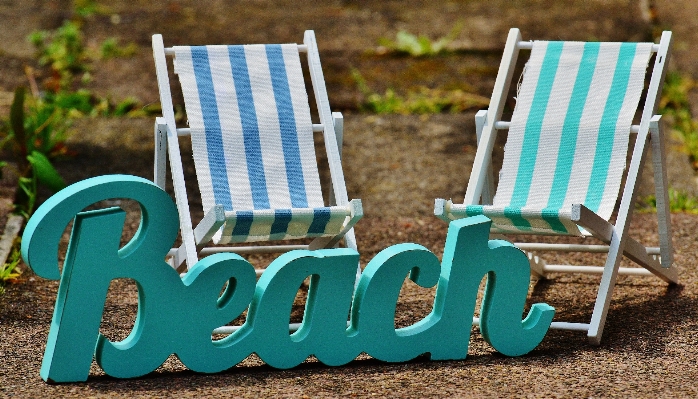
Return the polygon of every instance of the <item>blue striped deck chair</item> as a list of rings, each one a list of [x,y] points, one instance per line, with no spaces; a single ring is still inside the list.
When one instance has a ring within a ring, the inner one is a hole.
[[[523,41],[517,28],[509,32],[489,108],[476,114],[477,150],[463,205],[437,198],[434,214],[446,221],[483,214],[492,220],[492,233],[540,235],[593,236],[602,243],[593,245],[578,244],[516,243],[519,248],[528,252],[533,274],[543,278],[550,272],[601,273],[601,281],[590,323],[553,322],[552,328],[585,331],[592,345],[600,342],[617,274],[655,275],[671,284],[677,282],[677,273],[673,263],[663,136],[656,112],[665,74],[672,32],[664,32],[659,43],[601,43],[585,42]],[[646,247],[627,235],[633,207],[634,197],[648,147],[652,148],[652,158],[657,201],[659,247]],[[609,253],[603,266],[548,265],[537,255],[538,251],[589,252]],[[531,49],[516,96],[516,105],[510,121],[501,120],[519,51]],[[502,166],[495,193],[491,164],[495,138],[498,130],[508,130]],[[643,108],[639,105],[645,85],[648,65],[654,53],[654,63]],[[633,133],[636,137],[629,166],[626,171],[629,142]],[[640,267],[619,267],[623,254]],[[640,125],[631,125],[638,110],[641,114]],[[615,224],[610,221],[619,202]]]
[[[357,249],[352,226],[362,217],[361,200],[348,200],[340,159],[343,122],[341,113],[331,113],[313,31],[305,31],[304,44],[183,46],[165,48],[161,35],[153,35],[153,48],[163,114],[155,123],[155,182],[164,189],[168,155],[180,221],[182,244],[170,252],[173,267],[179,268],[184,261],[189,269],[200,257],[216,252],[230,251],[240,253],[271,252],[332,247],[343,239],[348,248]],[[193,157],[204,215],[194,229],[186,190],[178,136],[191,136]],[[313,133],[322,131],[331,175],[330,206],[325,205],[321,189]],[[185,103],[188,128],[177,128],[175,121],[167,62],[167,55],[173,56],[174,71],[178,76]],[[320,123],[313,124],[299,52],[306,52]],[[279,241],[312,237],[309,245],[238,245],[243,243]]]

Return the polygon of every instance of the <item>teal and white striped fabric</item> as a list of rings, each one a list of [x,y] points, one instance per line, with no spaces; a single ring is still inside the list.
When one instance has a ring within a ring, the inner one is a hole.
[[[218,204],[223,205],[226,211],[226,224],[214,238],[214,243],[245,242],[305,237],[334,236],[341,230],[348,215],[347,207],[324,207],[315,154],[309,104],[296,44],[268,45],[175,47],[175,70],[179,77],[184,97],[192,141],[194,159],[204,211]]]
[[[538,41],[533,44],[530,59],[526,66],[511,122],[497,191],[491,206],[469,205],[453,205],[446,217],[451,218],[483,214],[491,218],[495,227],[502,231],[581,235],[580,230],[570,219],[571,204],[582,204],[608,221],[615,206],[626,161],[629,132],[644,85],[646,70],[651,53],[652,43],[617,43],[551,42]]]

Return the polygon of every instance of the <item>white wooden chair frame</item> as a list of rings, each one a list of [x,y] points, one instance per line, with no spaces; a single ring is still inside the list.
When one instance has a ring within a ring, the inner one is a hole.
[[[676,283],[678,279],[673,260],[664,137],[656,112],[668,62],[671,32],[664,32],[658,45],[653,46],[652,51],[656,53],[655,61],[640,124],[631,127],[629,134],[637,134],[626,181],[623,187],[619,212],[614,225],[602,218],[582,205],[573,205],[572,220],[606,245],[519,243],[514,244],[524,251],[549,251],[609,253],[604,267],[559,265],[549,265],[529,252],[532,273],[540,277],[553,272],[600,273],[602,277],[590,323],[553,322],[550,328],[582,331],[586,331],[590,344],[599,345],[602,335],[611,298],[618,274],[641,275],[655,275],[669,283]],[[507,130],[510,123],[500,120],[520,50],[532,49],[532,42],[522,40],[519,29],[510,29],[495,84],[489,108],[478,112],[475,117],[478,146],[471,175],[464,200],[465,204],[492,204],[494,190],[491,158],[498,130]],[[649,141],[651,146],[655,185],[660,243],[659,247],[646,247],[627,235],[635,200],[636,188],[641,176]],[[623,254],[643,268],[619,268]],[[437,200],[436,216],[444,215],[449,209],[441,209]],[[449,203],[442,203],[441,208],[447,208]]]
[[[344,238],[347,248],[357,249],[353,226],[361,217],[363,213],[360,200],[349,201],[341,165],[341,152],[343,137],[343,118],[340,112],[331,113],[316,41],[313,31],[305,31],[304,43],[298,46],[298,52],[306,54],[320,120],[320,124],[313,124],[313,132],[323,132],[325,145],[331,177],[331,184],[329,196],[330,205],[348,206],[350,216],[350,220],[342,231],[334,237],[318,237],[307,245],[287,245],[204,247],[225,222],[225,214],[222,206],[216,206],[206,212],[204,217],[195,228],[192,227],[191,218],[185,184],[178,136],[189,136],[190,129],[176,127],[166,56],[175,54],[173,49],[164,47],[162,36],[158,34],[152,36],[155,63],[163,116],[156,118],[154,131],[155,135],[154,183],[165,190],[166,178],[166,162],[169,154],[175,198],[180,220],[182,245],[169,251],[170,264],[177,269],[184,261],[189,269],[201,257],[220,252],[233,252],[241,254],[286,252],[297,249],[315,249],[332,247]],[[257,275],[261,274],[263,270],[257,270]],[[357,275],[361,272],[358,267]]]

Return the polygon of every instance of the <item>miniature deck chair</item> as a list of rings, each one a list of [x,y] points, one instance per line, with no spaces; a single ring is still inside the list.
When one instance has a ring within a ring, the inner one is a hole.
[[[670,283],[677,282],[677,273],[673,266],[663,137],[656,112],[668,60],[672,32],[664,32],[658,45],[650,43],[523,42],[517,28],[509,32],[489,108],[476,114],[476,127],[479,143],[463,205],[437,198],[434,213],[446,221],[483,214],[493,221],[492,233],[593,236],[607,245],[516,243],[523,251],[609,252],[604,267],[546,265],[541,259],[528,253],[533,273],[543,277],[549,272],[603,273],[590,324],[554,322],[551,328],[586,331],[590,342],[599,345],[617,274],[653,274]],[[660,248],[647,248],[627,235],[636,191],[649,141],[652,149],[660,241]],[[510,122],[501,121],[502,110],[511,81],[518,54],[521,49],[532,49],[516,99],[516,106]],[[508,131],[503,163],[495,196],[491,166],[491,157],[497,129]],[[657,53],[639,126],[631,126],[645,83],[646,70],[652,53]],[[620,191],[631,132],[637,135],[625,183]],[[623,254],[643,268],[619,268]],[[621,192],[619,211],[613,225],[609,221]]]
[[[340,159],[343,123],[341,113],[331,114],[314,33],[306,30],[303,44],[175,47],[165,49],[161,35],[153,35],[153,48],[163,114],[155,123],[155,183],[165,189],[166,157],[168,151],[176,202],[180,218],[182,245],[170,251],[170,263],[177,269],[184,261],[190,269],[200,256],[227,251],[240,253],[283,252],[295,249],[312,249],[332,247],[344,237],[347,247],[356,249],[353,227],[363,214],[360,200],[348,200]],[[194,229],[192,224],[178,139],[179,135],[190,135],[197,178],[205,215]],[[176,128],[165,55],[174,55],[174,71],[179,76],[190,128]],[[330,206],[325,206],[321,190],[312,132],[323,132],[331,178]],[[319,115],[320,125],[312,123],[299,52],[306,52]],[[308,237],[314,238],[309,245],[239,246],[206,246],[211,243],[222,244],[285,240]]]

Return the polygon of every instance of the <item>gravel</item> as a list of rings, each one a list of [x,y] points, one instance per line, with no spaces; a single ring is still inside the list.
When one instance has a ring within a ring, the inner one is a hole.
[[[326,367],[311,359],[291,370],[273,370],[253,356],[227,371],[212,376],[187,371],[177,359],[171,358],[153,373],[135,380],[119,380],[106,376],[94,364],[87,383],[48,385],[38,376],[57,290],[57,282],[44,280],[25,271],[23,283],[9,286],[8,293],[1,299],[0,324],[3,339],[0,344],[0,396],[5,397],[171,397],[217,397],[221,395],[240,397],[363,397],[381,396],[402,397],[499,397],[508,396],[531,397],[693,397],[697,392],[695,382],[698,372],[695,360],[698,353],[697,338],[698,274],[696,270],[698,247],[694,234],[698,215],[674,214],[672,218],[677,263],[682,285],[668,286],[656,278],[620,277],[616,288],[601,347],[589,346],[583,333],[552,330],[535,350],[522,357],[510,358],[500,355],[483,340],[476,328],[472,330],[468,357],[461,361],[430,361],[425,356],[406,363],[393,364],[377,361],[365,355],[342,367]],[[383,248],[399,242],[417,242],[442,256],[446,224],[432,218],[373,218],[360,222],[357,235],[364,264]],[[595,276],[553,275],[549,280],[533,282],[528,304],[544,301],[557,308],[557,318],[585,322],[590,316],[598,280]],[[132,327],[137,305],[136,287],[132,282],[118,280],[111,284],[100,331],[112,340],[123,339]],[[409,325],[423,318],[431,309],[434,291],[406,282],[398,302],[395,320],[398,327]],[[651,243],[650,232],[657,227],[652,214],[638,214],[630,232]],[[295,319],[302,317],[302,294],[293,309]]]

